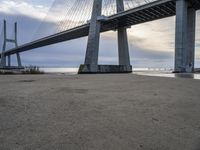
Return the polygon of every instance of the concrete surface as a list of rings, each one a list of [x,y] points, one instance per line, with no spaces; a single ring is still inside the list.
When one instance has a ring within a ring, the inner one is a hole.
[[[69,76],[63,75],[32,75],[0,76],[0,150],[200,150],[200,80],[153,77],[140,76],[131,74],[107,75],[102,74],[100,75],[73,75]]]

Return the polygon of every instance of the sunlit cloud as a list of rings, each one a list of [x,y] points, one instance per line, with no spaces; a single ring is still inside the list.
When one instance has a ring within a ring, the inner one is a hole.
[[[175,30],[175,22],[174,17],[169,18],[143,24],[134,26],[130,29],[128,30],[129,38],[129,39],[133,45],[134,43],[135,45],[144,49],[156,51],[163,51],[170,52],[174,51]]]
[[[28,16],[33,18],[42,19],[46,16],[46,14],[48,11],[48,7],[46,7],[42,5],[32,5],[24,1],[19,1],[7,0],[3,0],[1,1],[0,2],[0,12],[5,13],[3,14],[13,15],[17,14],[19,15]]]
[[[168,52],[172,52],[174,51],[175,31],[175,18],[173,17],[169,17],[171,18],[164,19],[146,23],[141,24],[133,26],[127,30],[129,42],[129,44],[131,44],[139,48],[145,49],[149,51]],[[105,36],[109,38],[115,38],[116,36],[117,35],[113,32],[109,32],[109,34],[103,34],[103,36]]]

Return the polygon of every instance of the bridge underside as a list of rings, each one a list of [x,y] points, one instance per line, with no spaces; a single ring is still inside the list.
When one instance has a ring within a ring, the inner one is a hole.
[[[164,18],[176,15],[177,13],[177,4],[176,6],[177,1],[185,1],[186,3],[186,0],[160,0],[129,10],[120,12],[116,14],[106,18],[104,20],[100,20],[100,32],[104,32],[112,30],[116,30],[123,27],[125,28],[130,26],[139,24]],[[87,24],[80,26],[60,33],[46,37],[18,47],[7,51],[3,54],[6,56],[26,51],[45,46],[62,42],[79,38],[86,36],[88,36],[90,27],[90,24]],[[192,8],[196,10],[200,9],[200,0],[190,0],[188,4],[187,8]],[[0,56],[1,58],[1,53]]]
[[[175,16],[176,14],[176,1],[174,0],[162,0],[160,1],[156,1],[150,4],[147,4],[145,5],[134,9],[119,13],[110,17],[107,21],[103,22],[102,23],[102,30],[105,31],[116,29],[120,27],[127,27],[143,23],[160,19],[168,17]],[[195,9],[196,10],[200,9],[200,0],[192,0],[194,1],[190,1],[189,6],[190,7]]]
[[[138,24],[156,20],[168,17],[173,16],[176,14],[176,4],[175,2],[170,0],[166,0],[166,2],[163,2],[157,1],[151,4],[142,6],[135,9],[120,13],[110,17],[108,21],[102,22],[103,30],[111,30],[116,29],[120,27],[127,27]]]

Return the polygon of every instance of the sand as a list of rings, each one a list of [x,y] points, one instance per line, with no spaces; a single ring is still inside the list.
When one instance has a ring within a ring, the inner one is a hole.
[[[130,74],[75,75],[60,75],[52,74],[50,75],[20,75],[0,76],[0,150],[200,150],[200,80],[181,78],[148,77]]]

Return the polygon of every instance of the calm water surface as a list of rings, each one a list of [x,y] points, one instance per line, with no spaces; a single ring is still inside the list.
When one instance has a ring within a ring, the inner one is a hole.
[[[173,75],[172,70],[168,69],[145,68],[134,68],[133,70],[133,74],[148,76],[166,77],[177,78],[185,78],[200,79],[200,74],[191,74],[187,73],[183,74],[174,74]],[[78,68],[40,68],[40,70],[45,72],[46,73],[54,73],[63,74],[72,75],[77,74],[78,70]]]

